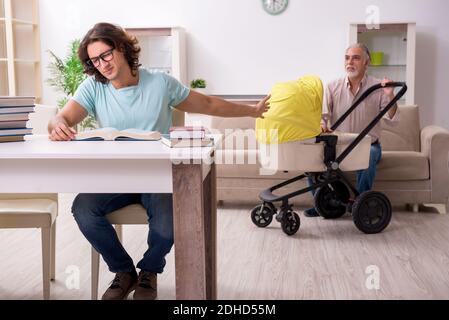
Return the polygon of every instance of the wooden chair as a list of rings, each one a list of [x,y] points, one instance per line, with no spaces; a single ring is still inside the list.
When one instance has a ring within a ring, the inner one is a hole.
[[[0,194],[0,228],[41,228],[42,256],[43,290],[43,298],[47,301],[50,297],[50,281],[55,279],[55,247],[56,225],[56,218],[58,214],[58,194]],[[20,244],[21,247],[27,244]]]

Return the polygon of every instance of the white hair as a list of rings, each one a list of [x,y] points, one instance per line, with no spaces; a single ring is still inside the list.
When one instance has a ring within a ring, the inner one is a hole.
[[[368,48],[365,44],[361,43],[356,43],[351,45],[346,49],[346,53],[349,49],[357,48],[361,48],[365,55],[365,57],[369,62],[371,59],[371,57],[370,52]]]

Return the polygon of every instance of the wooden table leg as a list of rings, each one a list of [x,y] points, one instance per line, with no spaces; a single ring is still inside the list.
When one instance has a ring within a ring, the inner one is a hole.
[[[204,194],[203,199],[204,209],[204,216],[206,236],[206,280],[207,278],[206,291],[207,299],[217,300],[217,268],[216,264],[217,244],[217,211],[216,188],[216,177],[215,164],[211,164],[209,173],[203,183],[203,188]]]
[[[210,170],[203,179],[203,166],[199,164],[180,164],[172,166],[173,180],[173,190],[175,246],[176,290],[176,298],[184,300],[189,299],[216,299],[216,199],[215,164],[210,165]]]

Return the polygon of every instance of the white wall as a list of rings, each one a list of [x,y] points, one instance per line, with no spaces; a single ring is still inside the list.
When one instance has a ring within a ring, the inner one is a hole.
[[[278,81],[290,80],[309,73],[316,74],[326,81],[343,75],[342,59],[348,40],[348,27],[350,22],[364,22],[366,18],[366,8],[370,5],[377,5],[380,9],[380,22],[417,22],[417,62],[416,101],[422,108],[422,125],[433,123],[449,128],[449,98],[447,92],[449,81],[449,0],[338,0],[290,0],[289,8],[280,16],[270,16],[262,9],[260,0],[129,0],[125,1],[77,0],[40,0],[40,6],[43,71],[43,79],[49,75],[45,67],[49,64],[48,48],[60,56],[65,55],[68,43],[76,37],[81,38],[90,27],[97,22],[102,21],[117,23],[123,26],[182,26],[187,30],[188,70],[188,79],[200,77],[208,81],[209,91],[214,94],[262,94],[268,92],[272,84]],[[52,88],[45,85],[43,95],[44,103],[51,104],[57,100]]]

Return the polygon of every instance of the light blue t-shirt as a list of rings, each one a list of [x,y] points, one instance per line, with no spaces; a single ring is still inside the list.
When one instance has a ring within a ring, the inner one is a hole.
[[[189,94],[190,90],[173,77],[163,73],[151,73],[142,68],[139,71],[139,83],[135,86],[128,87],[119,89],[115,89],[111,83],[105,84],[95,81],[94,77],[90,77],[83,81],[77,90],[73,98],[79,104],[86,109],[89,114],[95,117],[100,127],[111,127],[121,130],[132,128],[167,133],[172,123],[172,107],[176,107],[180,103],[186,99]]]

